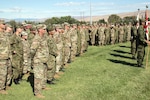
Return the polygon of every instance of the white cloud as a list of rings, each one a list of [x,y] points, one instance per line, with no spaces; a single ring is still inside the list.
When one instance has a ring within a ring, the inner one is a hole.
[[[59,3],[53,4],[56,6],[79,6],[85,4],[85,2],[62,2],[64,3]]]

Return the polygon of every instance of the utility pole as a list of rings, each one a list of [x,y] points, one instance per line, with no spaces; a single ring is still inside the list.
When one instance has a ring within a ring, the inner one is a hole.
[[[90,1],[90,25],[92,25],[92,9],[91,0]]]

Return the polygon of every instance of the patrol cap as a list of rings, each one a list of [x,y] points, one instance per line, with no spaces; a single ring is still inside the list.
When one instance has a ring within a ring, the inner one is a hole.
[[[48,31],[52,31],[56,29],[52,26],[51,26],[47,27],[47,29]]]
[[[66,22],[64,22],[65,27],[66,26],[70,26],[70,24]]]
[[[23,28],[23,26],[21,25],[17,25],[16,28]]]
[[[21,33],[22,36],[27,36],[29,34],[27,32],[23,31]]]
[[[44,24],[39,24],[35,27],[37,27],[37,29],[46,29],[46,25]]]
[[[35,25],[31,25],[33,26],[29,29],[32,31],[35,31],[37,29]]]
[[[8,27],[12,28],[12,25],[8,24],[6,24],[6,27]]]
[[[4,20],[0,20],[0,24],[5,24],[5,21]]]

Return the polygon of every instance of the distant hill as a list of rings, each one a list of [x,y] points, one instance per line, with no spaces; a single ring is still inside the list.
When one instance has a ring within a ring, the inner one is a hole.
[[[47,19],[49,18],[42,18],[38,19],[36,18],[23,18],[9,19],[0,18],[1,19],[5,20],[6,22],[12,20],[14,20],[18,22],[22,22],[26,20],[26,21],[30,21],[43,22]],[[108,18],[111,14],[109,15],[102,15],[98,16],[100,15],[94,16],[92,16],[92,21],[97,21],[101,19],[104,19],[106,22]],[[117,15],[121,17],[122,18],[126,17],[127,16],[137,16],[137,10],[136,12],[132,12],[118,13]],[[90,16],[84,16],[84,18],[82,17],[81,19],[81,16],[71,16],[74,18],[80,21],[90,21]],[[140,17],[144,17],[145,15],[145,11],[143,10],[141,11],[140,12]],[[150,18],[150,10],[148,10],[148,15]]]
[[[137,10],[136,12],[130,12],[120,13],[116,14],[122,18],[126,17],[127,16],[137,16],[137,12],[138,14]],[[106,15],[96,16],[92,16],[92,21],[97,21],[101,19],[104,19],[106,22],[108,18],[111,14],[110,15]],[[78,18],[78,20],[79,20],[82,21],[80,20],[84,21],[82,20],[86,21],[90,21],[90,16],[86,16],[86,17],[83,18],[85,19],[81,18],[83,19]],[[141,11],[140,12],[140,17],[145,17],[145,11],[143,10]],[[150,18],[150,10],[148,10],[148,15]]]

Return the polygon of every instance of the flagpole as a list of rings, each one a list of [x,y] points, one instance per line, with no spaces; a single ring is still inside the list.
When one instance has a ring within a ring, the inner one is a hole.
[[[147,39],[149,42],[148,28],[147,30],[148,26],[148,16],[147,12],[148,6],[146,5],[145,20],[146,22],[146,27],[145,31],[146,33]],[[150,46],[148,45],[147,55],[146,60],[146,65],[145,69],[149,68],[148,67],[148,63],[149,55],[149,50]]]

